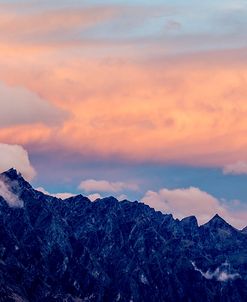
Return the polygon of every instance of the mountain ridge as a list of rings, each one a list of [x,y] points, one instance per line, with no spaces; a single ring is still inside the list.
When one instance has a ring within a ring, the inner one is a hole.
[[[79,194],[64,199],[60,198],[47,194],[35,189],[23,178],[22,174],[12,167],[8,170],[4,172],[0,173],[0,181],[3,176],[8,178],[12,181],[19,181],[20,184],[21,182],[21,187],[25,186],[28,188],[26,189],[31,189],[35,191],[39,194],[40,193],[51,198],[56,198],[56,199],[65,201],[74,199],[74,198],[78,199],[82,198],[86,199],[90,202],[92,201],[87,197],[81,194]],[[209,223],[226,224],[239,231],[246,232],[247,228],[247,224],[242,230],[239,230],[234,227],[225,220],[217,213],[208,221],[200,226],[206,225]],[[93,202],[100,200],[102,201],[107,200],[114,200],[118,202],[122,202],[113,196],[107,196],[109,197],[102,198],[98,198]],[[198,222],[196,216],[193,215],[182,218],[180,221],[184,221],[192,219],[192,220],[196,221],[197,226],[198,226]],[[156,210],[148,205],[146,205],[157,212],[161,212]],[[142,202],[136,201],[140,204],[144,204]],[[126,199],[122,201],[130,201]],[[16,191],[15,189],[13,193],[17,192]],[[173,214],[167,213],[168,214],[172,215]]]
[[[0,301],[140,301],[245,301],[247,296],[247,234],[232,227],[217,214],[206,224],[199,226],[195,217],[191,216],[180,220],[176,219],[170,214],[163,214],[140,202],[119,201],[113,197],[109,197],[91,202],[87,197],[79,195],[63,200],[47,195],[33,189],[16,170],[10,169],[0,175],[0,180],[7,181],[8,188],[23,202],[22,206],[12,207],[4,198],[0,196]]]

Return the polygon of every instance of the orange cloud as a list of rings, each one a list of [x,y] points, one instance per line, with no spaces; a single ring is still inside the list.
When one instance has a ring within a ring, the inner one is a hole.
[[[73,9],[69,8],[65,9],[36,10],[34,5],[32,14],[26,9],[27,12],[18,13],[18,5],[15,9],[0,9],[0,40],[5,41],[19,43],[25,43],[32,44],[32,41],[41,42],[37,44],[42,44],[43,39],[47,42],[50,39],[45,35],[47,34],[51,35],[51,33],[59,34],[61,38],[67,31],[80,28],[84,29],[88,27],[110,19],[117,15],[120,10],[115,7],[108,6],[90,7],[84,7],[80,9]],[[56,41],[60,40],[55,35],[53,40]]]
[[[63,47],[84,46],[88,44],[102,44],[105,38],[110,42],[125,44],[127,39],[133,43],[133,39],[127,38],[121,42],[120,35],[127,33],[127,37],[130,30],[138,29],[149,20],[168,17],[176,13],[177,8],[170,6],[157,4],[145,6],[146,5],[102,4],[92,4],[82,3],[75,5],[62,5],[57,4],[52,9],[52,5],[48,6],[40,4],[30,3],[22,4],[16,3],[12,5],[2,5],[0,8],[0,44],[2,48],[6,44],[17,46],[25,45],[29,47],[49,47],[53,48],[58,46]],[[103,35],[101,31],[102,26],[106,27]],[[89,33],[86,30],[98,29]]]
[[[33,127],[13,124],[5,129],[0,129],[0,141],[21,144],[38,149],[54,150],[62,149],[66,152],[77,152],[84,156],[96,156],[109,159],[114,158],[132,161],[148,161],[199,165],[222,166],[240,160],[247,161],[246,149],[247,141],[246,137],[247,125],[245,118],[247,111],[246,97],[247,63],[246,50],[226,51],[216,51],[191,55],[148,57],[150,49],[137,60],[141,48],[133,44],[115,43],[114,51],[110,42],[102,41],[97,45],[92,41],[87,41],[87,48],[82,44],[61,49],[56,42],[51,48],[47,37],[40,44],[22,44],[18,39],[17,30],[3,20],[2,27],[5,33],[0,40],[0,65],[1,69],[0,80],[12,85],[23,87],[71,114],[70,118],[59,127],[51,127],[48,123],[44,126],[37,122]],[[66,18],[64,11],[48,24],[43,27],[40,15],[35,27],[45,33],[57,29]],[[76,27],[81,21],[82,16],[73,12],[73,18],[68,15],[68,27]],[[20,29],[26,31],[32,18],[26,23],[21,20]],[[7,33],[12,33],[13,40],[9,45],[6,41]],[[158,43],[154,43],[151,50],[160,54],[162,49],[155,49]],[[115,12],[107,10],[103,17],[107,18]],[[13,51],[10,44],[15,41],[18,51]],[[86,24],[90,24],[94,18],[90,16]]]
[[[32,147],[41,150],[39,151],[49,148],[48,144],[49,140],[51,142],[57,128],[50,128],[41,124],[37,124],[33,125],[20,125],[7,128],[0,128],[0,141],[3,142],[7,142],[10,144],[16,144],[32,146]]]

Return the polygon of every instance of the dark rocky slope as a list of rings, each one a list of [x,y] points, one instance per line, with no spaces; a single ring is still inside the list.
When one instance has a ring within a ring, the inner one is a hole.
[[[217,215],[205,225],[198,227],[196,217],[189,217],[180,221],[174,220],[172,216],[160,213],[141,203],[125,201],[119,202],[112,197],[92,202],[80,195],[63,201],[34,190],[15,170],[12,169],[0,175],[0,182],[4,182],[8,189],[18,197],[21,207],[10,207],[7,202],[11,196],[0,197],[0,301],[146,301],[150,302],[171,301],[247,301],[247,231],[238,231]]]

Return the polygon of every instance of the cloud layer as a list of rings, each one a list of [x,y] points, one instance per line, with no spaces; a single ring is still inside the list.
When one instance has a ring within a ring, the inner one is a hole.
[[[13,67],[12,72],[6,70],[5,77],[38,93],[42,92],[45,98],[62,107],[72,115],[60,128],[53,130],[50,126],[55,113],[51,110],[49,114],[41,113],[35,115],[33,111],[27,116],[18,117],[18,114],[10,114],[11,119],[4,122],[10,126],[6,129],[0,129],[0,139],[5,142],[29,145],[37,149],[41,147],[51,151],[60,149],[65,152],[78,153],[85,158],[113,159],[141,162],[172,163],[222,167],[231,162],[236,162],[241,158],[246,162],[245,138],[243,134],[247,128],[245,121],[246,106],[243,100],[247,94],[245,82],[239,79],[246,77],[245,59],[232,65],[236,56],[241,58],[241,54],[210,53],[194,58],[189,56],[174,60],[168,57],[157,59],[157,62],[151,60],[135,62],[127,59],[118,60],[108,59],[64,59],[64,66],[60,62],[63,57],[36,67],[41,73],[38,82],[32,74],[33,63],[20,73],[19,68]],[[43,121],[45,125],[15,127],[15,120],[23,123],[26,119],[27,123],[33,120]],[[229,66],[225,63],[229,61]]]
[[[1,100],[2,110],[1,122],[5,127],[0,129],[0,140],[7,143],[27,145],[36,151],[41,148],[51,152],[78,153],[84,158],[112,159],[121,161],[171,163],[223,167],[230,162],[247,161],[245,132],[247,128],[245,120],[247,108],[245,100],[247,96],[246,81],[247,76],[246,69],[247,64],[246,47],[243,31],[238,28],[234,20],[246,20],[247,11],[245,5],[241,5],[241,11],[234,5],[209,2],[204,4],[207,14],[203,14],[202,19],[194,17],[201,14],[201,7],[193,2],[193,14],[177,4],[168,6],[156,1],[151,5],[135,3],[131,5],[109,5],[68,3],[57,6],[53,4],[31,4],[31,8],[21,4],[5,5],[0,11],[1,20],[0,51],[1,81],[8,84],[7,88],[1,84],[0,91],[11,96]],[[70,119],[64,120],[64,110],[70,114]],[[53,129],[52,124],[61,123],[59,128]],[[213,22],[215,30],[208,26]]]

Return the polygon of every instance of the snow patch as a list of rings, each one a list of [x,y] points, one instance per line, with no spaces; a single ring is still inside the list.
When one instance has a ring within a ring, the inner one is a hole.
[[[145,284],[146,286],[148,283],[148,281],[145,275],[142,273],[140,277],[141,283]]]

